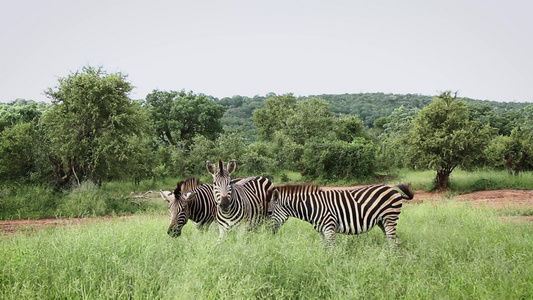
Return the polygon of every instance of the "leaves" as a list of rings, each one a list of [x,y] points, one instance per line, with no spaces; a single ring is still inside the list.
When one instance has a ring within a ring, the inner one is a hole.
[[[451,92],[448,91],[435,98],[434,102],[429,105],[420,111],[418,117],[414,120],[411,132],[409,154],[411,162],[418,167],[433,169],[438,171],[447,170],[448,174],[458,166],[468,167],[481,155],[491,136],[496,131],[488,125],[480,129],[470,123],[467,108],[464,101],[461,101],[451,96]]]
[[[59,86],[54,89],[49,89],[46,93],[52,100],[52,107],[42,116],[42,122],[52,146],[53,152],[65,165],[69,165],[67,172],[77,172],[79,177],[85,178],[100,184],[102,179],[119,173],[120,167],[126,164],[135,156],[131,153],[133,149],[129,147],[131,138],[145,135],[149,128],[147,118],[129,98],[128,94],[132,89],[131,85],[121,73],[108,74],[100,68],[84,67],[82,70],[59,79]]]
[[[214,140],[219,134],[223,132],[222,125],[220,121],[225,111],[225,107],[214,102],[214,100],[202,94],[196,95],[191,92],[187,93],[183,90],[179,92],[173,91],[164,91],[154,90],[151,94],[147,95],[146,101],[146,105],[151,115],[151,120],[156,133],[160,140],[166,144],[175,145],[180,141],[190,145],[194,136],[198,135],[202,135],[209,139]]]

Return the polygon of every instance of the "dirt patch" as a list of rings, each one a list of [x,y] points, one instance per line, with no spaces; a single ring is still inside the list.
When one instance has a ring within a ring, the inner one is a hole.
[[[476,204],[485,205],[496,208],[499,208],[507,206],[533,206],[533,190],[495,190],[491,191],[480,191],[463,195],[457,196],[453,198],[458,201],[467,201]]]

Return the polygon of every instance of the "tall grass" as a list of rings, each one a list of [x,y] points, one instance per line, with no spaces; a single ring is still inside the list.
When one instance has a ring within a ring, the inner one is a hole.
[[[117,183],[114,183],[109,186],[98,187],[90,183],[84,183],[79,187],[64,191],[45,186],[27,185],[5,185],[0,187],[0,219],[33,219],[63,217],[88,217],[119,214],[128,214],[144,212],[165,211],[166,203],[162,201],[144,202],[141,206],[128,197],[130,193],[125,191],[130,190],[125,184],[121,186]]]
[[[466,171],[458,169],[452,172],[450,176],[450,190],[462,193],[466,193],[481,190],[512,189],[517,189],[528,190],[533,189],[533,172],[522,172],[519,176],[510,175],[507,171],[503,171],[484,169],[473,171]],[[436,175],[436,171],[423,171],[401,170],[397,173],[397,178],[391,181],[391,183],[398,182],[410,182],[415,189],[430,191],[434,188],[434,180]]]
[[[29,236],[19,236],[0,239],[0,299],[43,299],[55,298],[78,299],[120,299],[129,298],[158,299],[264,299],[389,299],[393,298],[416,299],[531,299],[533,295],[531,284],[533,280],[533,244],[532,225],[502,222],[495,211],[450,203],[437,204],[405,204],[397,231],[404,243],[395,247],[390,245],[378,229],[359,236],[338,235],[336,245],[332,248],[325,247],[310,224],[292,219],[274,236],[262,229],[257,232],[233,231],[218,245],[216,227],[203,233],[190,224],[186,225],[181,237],[173,239],[166,235],[167,217],[143,215],[125,218],[117,218],[99,223],[45,231]]]

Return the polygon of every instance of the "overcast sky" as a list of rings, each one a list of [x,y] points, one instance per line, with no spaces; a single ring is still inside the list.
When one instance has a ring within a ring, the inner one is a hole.
[[[131,95],[134,100],[143,98],[154,89],[191,91],[221,98],[235,95],[252,96],[267,93],[305,95],[371,92],[434,95],[446,90],[459,91],[459,96],[500,101],[533,101],[533,1],[455,0],[438,1],[418,0],[353,0],[293,1],[289,0],[237,1],[214,0],[132,1],[93,0],[87,1],[47,0],[17,0],[0,3],[0,102],[9,102],[19,98],[48,101],[42,91],[57,86],[59,77],[65,77],[85,66],[102,66],[108,73],[123,72],[135,87]]]

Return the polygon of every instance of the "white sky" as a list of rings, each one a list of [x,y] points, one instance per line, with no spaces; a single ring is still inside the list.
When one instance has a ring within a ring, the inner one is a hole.
[[[154,89],[191,91],[221,98],[235,95],[252,96],[267,93],[305,95],[369,92],[435,94],[447,90],[459,91],[459,96],[500,101],[533,101],[533,1],[527,0],[444,0],[345,0],[306,1],[302,0],[216,0],[132,1],[92,0],[88,1],[48,0],[0,0],[0,102],[8,102],[19,98],[48,101],[43,91],[58,84],[57,79],[88,65],[101,66],[109,73],[120,71],[128,75],[128,80],[136,87],[130,96],[134,99],[142,99]]]

